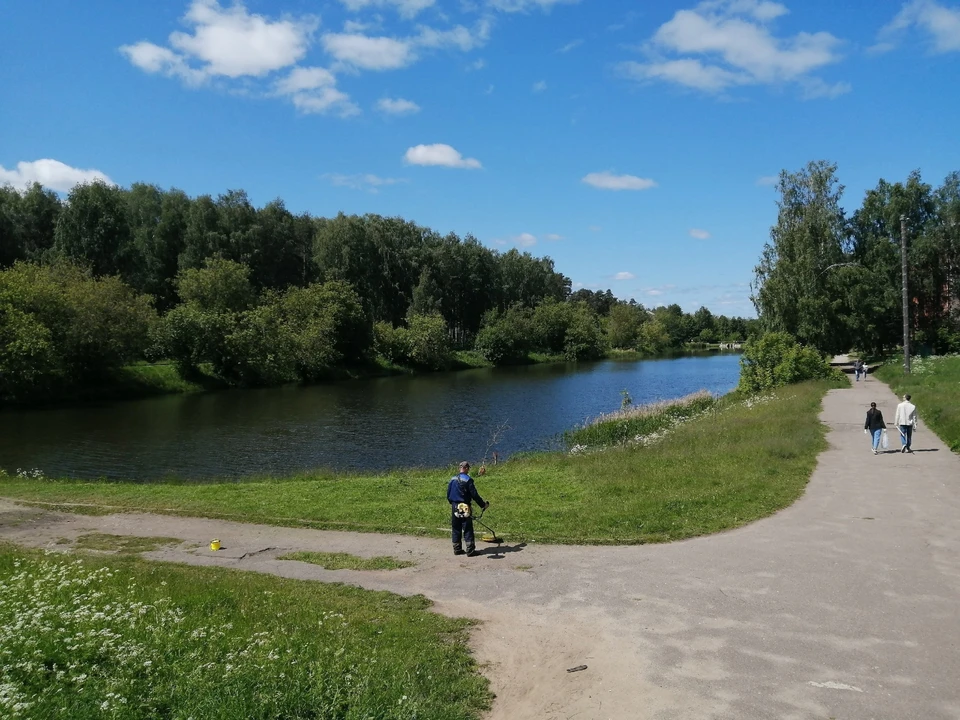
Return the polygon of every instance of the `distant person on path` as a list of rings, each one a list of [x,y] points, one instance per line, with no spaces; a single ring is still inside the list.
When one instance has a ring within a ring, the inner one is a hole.
[[[902,444],[901,453],[912,453],[911,445],[913,432],[917,425],[917,421],[916,406],[910,402],[911,398],[911,394],[906,394],[903,401],[897,407],[895,417],[895,423],[899,429]]]
[[[861,374],[864,373],[864,366],[861,360],[855,360],[854,366],[856,381],[859,382]]]
[[[473,478],[469,475],[470,465],[465,461],[459,464],[459,473],[450,480],[447,494],[451,507],[452,516],[451,521],[453,546],[455,555],[462,555],[465,551],[468,556],[475,556],[475,540],[472,515],[472,502],[476,501],[479,506],[486,509],[490,504],[482,499],[475,487]],[[466,545],[466,551],[462,545],[462,540]]]
[[[880,444],[882,433],[886,426],[882,413],[877,407],[875,402],[871,402],[870,408],[867,412],[864,427],[865,432],[872,436],[872,451],[874,455],[878,455],[878,448]]]

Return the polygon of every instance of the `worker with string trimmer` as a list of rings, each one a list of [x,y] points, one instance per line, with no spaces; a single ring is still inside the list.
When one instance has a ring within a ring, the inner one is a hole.
[[[472,502],[475,501],[483,509],[489,508],[489,503],[483,500],[476,489],[473,478],[469,474],[470,466],[469,462],[464,461],[459,464],[459,473],[449,481],[447,497],[451,505],[452,514],[451,519],[453,550],[455,555],[461,555],[465,553],[469,556],[476,555],[473,521]],[[467,546],[464,551],[462,541]]]

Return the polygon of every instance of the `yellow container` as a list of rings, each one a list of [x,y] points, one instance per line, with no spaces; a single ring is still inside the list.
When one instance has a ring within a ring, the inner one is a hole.
[[[220,549],[221,545],[219,539],[213,539],[210,544],[210,548],[212,551],[216,551]]]

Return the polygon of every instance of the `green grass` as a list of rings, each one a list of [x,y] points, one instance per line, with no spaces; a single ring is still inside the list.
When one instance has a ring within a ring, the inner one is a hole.
[[[908,392],[912,397],[912,401],[917,407],[917,412],[921,422],[921,428],[925,425],[935,432],[954,452],[960,453],[960,356],[952,356],[911,359],[911,374],[906,375],[902,369],[902,356],[877,368],[874,373],[879,379],[888,384],[899,397]]]
[[[629,405],[611,413],[602,415],[565,434],[564,438],[569,447],[580,446],[585,449],[647,441],[683,422],[687,421],[713,407],[717,401],[708,391],[701,391],[682,398],[645,405]]]
[[[413,562],[400,560],[387,556],[380,556],[369,558],[365,558],[346,553],[331,553],[302,551],[290,553],[278,557],[279,560],[291,560],[305,562],[317,565],[329,570],[349,569],[354,570],[390,570],[401,569],[414,566]]]
[[[833,385],[824,381],[799,384],[776,390],[776,399],[745,400],[733,394],[719,400],[709,413],[676,427],[658,442],[648,445],[630,445],[587,454],[551,453],[533,455],[488,467],[486,476],[477,478],[478,491],[493,504],[483,519],[510,543],[528,541],[556,543],[623,544],[670,541],[738,527],[788,506],[801,495],[825,443],[825,429],[818,420],[822,396]],[[73,508],[129,510],[219,518],[287,526],[447,536],[450,516],[444,490],[454,468],[434,470],[408,469],[377,475],[324,474],[212,484],[63,481],[8,477],[0,478],[0,496]]]
[[[337,720],[434,718],[438,720],[477,719],[489,705],[491,694],[466,646],[469,621],[436,616],[423,596],[408,598],[333,584],[288,580],[253,573],[142,562],[137,558],[47,555],[0,546],[0,718],[68,718],[72,720],[180,718],[224,719],[317,718]]]
[[[75,549],[117,552],[123,554],[135,554],[152,551],[165,546],[179,545],[181,541],[177,538],[165,537],[145,537],[118,535],[99,533],[89,533],[79,537],[75,544]]]

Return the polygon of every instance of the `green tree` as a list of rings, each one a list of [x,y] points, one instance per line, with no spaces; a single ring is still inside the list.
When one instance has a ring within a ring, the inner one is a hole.
[[[91,183],[77,185],[70,193],[57,221],[54,248],[66,258],[89,267],[95,276],[118,275],[129,278],[135,263],[125,190],[98,180]]]
[[[748,392],[757,392],[792,383],[835,376],[838,371],[832,370],[824,356],[813,348],[803,346],[787,333],[768,333],[756,340],[748,343],[741,358],[741,377],[738,389]]]
[[[843,190],[836,177],[836,165],[818,160],[796,173],[782,172],[779,179],[778,223],[771,229],[771,241],[765,245],[759,265],[755,268],[754,302],[766,330],[786,332],[826,352],[840,352],[849,348],[850,340],[844,319],[845,306],[831,270],[849,261],[846,251],[847,222],[840,201]]]

